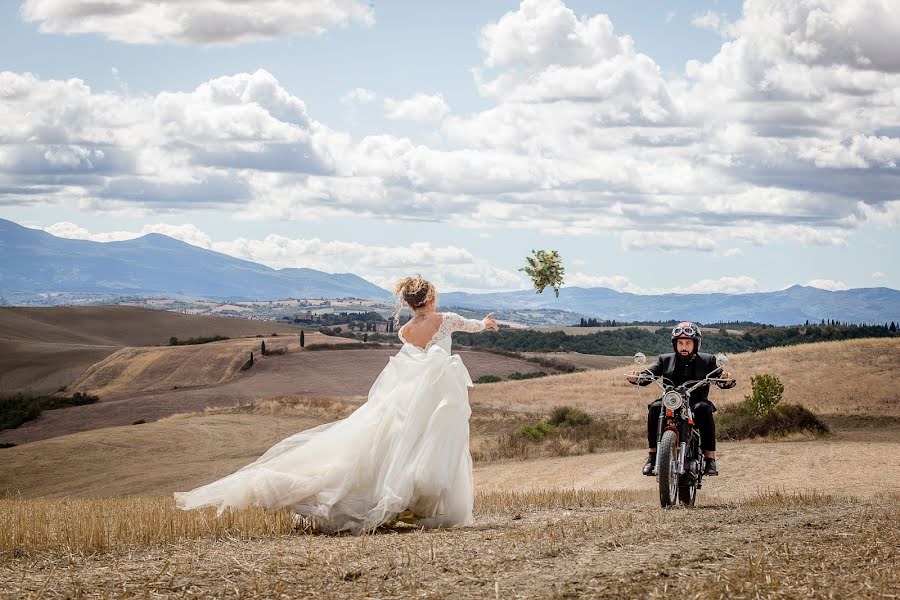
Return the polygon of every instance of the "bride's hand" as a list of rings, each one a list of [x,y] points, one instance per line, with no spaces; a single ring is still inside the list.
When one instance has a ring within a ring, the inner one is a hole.
[[[499,331],[499,326],[493,317],[493,312],[487,315],[483,320],[486,329],[491,329],[495,331]]]

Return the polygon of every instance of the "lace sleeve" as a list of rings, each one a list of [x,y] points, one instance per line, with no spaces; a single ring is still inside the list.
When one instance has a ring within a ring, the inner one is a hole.
[[[444,314],[444,318],[441,329],[445,329],[449,332],[455,331],[474,332],[479,332],[484,330],[485,326],[482,320],[472,319],[467,319],[455,313],[449,312]]]

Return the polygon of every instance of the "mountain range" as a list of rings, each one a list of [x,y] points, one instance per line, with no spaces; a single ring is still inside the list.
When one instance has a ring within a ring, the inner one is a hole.
[[[331,274],[304,268],[277,269],[194,246],[161,234],[151,233],[135,239],[105,243],[56,237],[44,231],[27,228],[7,220],[0,219],[0,297],[31,293],[140,294],[164,294],[235,301],[244,300],[296,298],[333,298],[350,297],[388,300],[391,296],[389,292],[353,274]]]
[[[391,293],[352,273],[332,274],[306,268],[277,269],[200,248],[161,234],[150,234],[131,240],[104,243],[60,238],[43,231],[28,228],[0,218],[0,297],[20,298],[38,294],[69,293],[133,295],[164,295],[234,301],[297,298],[361,298],[390,301]],[[840,291],[831,291],[796,285],[781,291],[739,294],[686,294],[639,295],[602,288],[565,287],[558,299],[549,293],[535,294],[533,290],[476,294],[453,292],[441,294],[442,305],[485,310],[530,311],[571,311],[574,322],[581,316],[629,321],[693,320],[703,322],[751,321],[783,325],[834,319],[846,322],[883,323],[900,319],[900,291],[889,288],[863,288]]]
[[[817,323],[823,319],[857,323],[882,323],[899,320],[900,314],[900,291],[883,287],[830,291],[812,287],[796,285],[780,291],[736,294],[723,293],[642,295],[620,292],[606,288],[565,287],[556,299],[552,293],[537,294],[532,290],[486,294],[449,293],[441,295],[441,301],[449,305],[486,310],[536,310],[552,308],[595,317],[602,320],[613,319],[621,322],[642,321],[692,320],[704,323],[749,321],[778,325],[801,324],[808,320]]]

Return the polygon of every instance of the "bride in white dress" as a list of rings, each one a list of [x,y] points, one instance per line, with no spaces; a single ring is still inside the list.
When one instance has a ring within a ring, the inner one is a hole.
[[[454,313],[436,313],[437,293],[433,285],[417,276],[399,281],[394,290],[413,311],[415,316],[397,332],[404,346],[389,362],[371,387],[366,402],[345,419],[300,432],[276,444],[253,463],[224,478],[187,492],[175,493],[177,507],[185,509],[215,506],[221,514],[227,507],[262,506],[270,508],[289,506],[298,514],[310,518],[324,532],[350,531],[356,535],[400,519],[428,528],[471,524],[474,493],[468,422],[470,411],[467,388],[473,386],[469,373],[459,357],[450,353],[452,331],[474,332],[499,328],[491,314],[480,320],[466,319]]]

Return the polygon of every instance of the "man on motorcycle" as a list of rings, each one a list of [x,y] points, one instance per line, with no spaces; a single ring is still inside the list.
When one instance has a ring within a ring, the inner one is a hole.
[[[689,381],[698,381],[703,379],[717,367],[714,355],[699,353],[702,335],[699,327],[691,322],[681,322],[672,329],[671,340],[674,352],[660,355],[655,363],[645,370],[656,376],[663,376],[677,386]],[[715,426],[713,415],[717,408],[708,399],[709,386],[703,386],[694,391],[690,398],[690,406],[701,437],[702,448],[707,459],[704,474],[710,476],[718,475],[715,454],[716,449]],[[656,461],[658,425],[662,403],[661,397],[649,405],[647,427],[649,447],[649,455],[642,471],[643,475],[652,476]],[[628,381],[633,384],[647,385],[651,381],[638,381],[639,371],[633,371],[629,374]],[[723,379],[731,379],[731,383],[718,383],[719,388],[728,389],[736,385],[729,372],[719,376]]]

